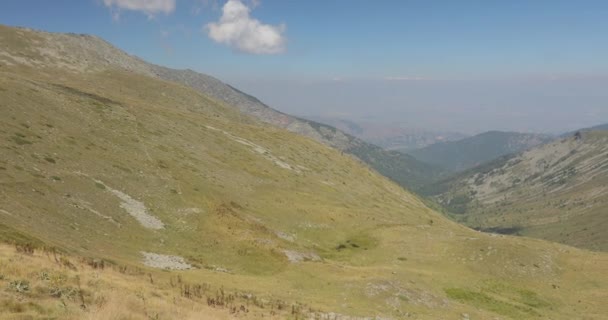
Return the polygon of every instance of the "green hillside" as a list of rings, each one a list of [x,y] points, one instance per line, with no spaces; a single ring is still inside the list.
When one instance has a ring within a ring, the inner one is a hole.
[[[406,151],[420,161],[428,163],[455,172],[466,170],[508,154],[519,152],[537,145],[545,143],[552,139],[544,135],[510,132],[491,131],[456,141],[437,143],[421,149]]]
[[[458,219],[475,228],[506,233],[513,233],[546,239],[595,250],[608,250],[608,235],[605,231],[608,224],[606,186],[608,179],[608,135],[606,131],[589,131],[529,150],[519,155],[509,156],[470,170],[455,177],[430,186],[425,189],[426,193],[433,196],[453,213],[459,214]]]
[[[484,234],[459,225],[425,206],[421,200],[352,157],[309,138],[263,124],[231,106],[188,87],[138,72],[118,53],[104,50],[98,39],[89,36],[53,34],[3,27],[0,34],[0,238],[18,248],[0,246],[0,319],[128,319],[213,318],[362,319],[539,319],[602,319],[608,310],[607,256],[540,240]],[[66,51],[71,46],[92,51]]]
[[[188,70],[176,70],[149,64],[147,68],[151,69],[154,75],[162,79],[182,84],[220,101],[235,107],[243,113],[263,122],[310,138],[354,156],[382,174],[396,182],[403,187],[416,191],[421,187],[444,176],[445,170],[437,166],[421,161],[410,155],[394,151],[389,151],[328,125],[313,121],[292,116],[273,109],[256,98],[218,80],[207,75]]]

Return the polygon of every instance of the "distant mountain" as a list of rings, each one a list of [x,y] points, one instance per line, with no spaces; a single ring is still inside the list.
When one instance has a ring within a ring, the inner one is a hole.
[[[389,150],[404,151],[422,148],[436,143],[459,140],[467,137],[467,135],[455,132],[434,131],[408,127],[400,124],[366,121],[355,121],[331,117],[315,116],[306,118],[322,123],[330,125],[370,143],[377,145]]]
[[[459,175],[428,187],[422,191],[436,200],[457,216],[459,220],[474,228],[504,233],[514,233],[551,240],[585,248],[608,251],[608,245],[608,160],[608,131],[582,131],[582,133],[531,149],[520,154],[508,156],[469,170]]]
[[[408,151],[408,153],[420,161],[432,164],[454,172],[465,170],[508,154],[519,152],[532,147],[551,141],[552,137],[547,135],[524,133],[494,131],[490,131],[467,138],[461,140],[434,144],[424,148]]]

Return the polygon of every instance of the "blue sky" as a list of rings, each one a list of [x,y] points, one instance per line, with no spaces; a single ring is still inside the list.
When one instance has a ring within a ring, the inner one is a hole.
[[[490,129],[541,131],[559,131],[608,121],[608,94],[604,93],[608,77],[608,1],[577,1],[541,0],[531,1],[465,0],[461,1],[353,0],[296,1],[292,0],[232,0],[232,17],[227,10],[227,0],[4,0],[0,5],[0,23],[60,32],[90,33],[104,38],[122,49],[152,62],[177,68],[189,68],[216,76],[258,96],[276,108],[300,115],[335,115],[352,119],[370,119],[401,122],[411,126],[474,132]]]

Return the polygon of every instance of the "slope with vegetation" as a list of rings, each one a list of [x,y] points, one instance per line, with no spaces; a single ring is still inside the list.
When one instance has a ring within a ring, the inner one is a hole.
[[[218,100],[235,107],[243,113],[264,122],[316,140],[337,149],[352,155],[361,160],[377,171],[404,187],[415,190],[428,183],[437,179],[443,175],[444,170],[436,166],[420,161],[409,155],[393,151],[389,151],[330,126],[315,121],[299,118],[280,112],[269,107],[256,98],[240,91],[212,77],[189,70],[176,70],[153,65],[149,65],[155,74],[162,79],[183,84]]]
[[[432,195],[454,213],[463,214],[459,218],[472,227],[507,233],[514,233],[541,238],[596,250],[608,250],[608,236],[605,231],[608,226],[608,195],[607,191],[608,175],[608,131],[586,131],[525,152],[521,154],[502,158],[484,166],[473,169],[458,176],[427,188],[426,193]]]
[[[589,127],[579,129],[575,131],[565,133],[559,136],[564,137],[568,137],[574,135],[578,132],[598,131],[601,131],[608,130],[608,123],[604,123],[606,124],[601,124]]]
[[[180,84],[133,72],[133,66],[107,62],[102,49],[78,52],[67,50],[73,42],[91,42],[88,36],[60,35],[4,27],[0,29],[0,238],[15,244],[21,253],[13,253],[9,247],[0,247],[0,305],[0,317],[38,319],[58,318],[93,319],[108,311],[113,318],[168,319],[181,315],[194,318],[209,309],[217,318],[235,316],[248,318],[339,319],[381,318],[564,319],[580,318],[601,319],[608,311],[607,256],[539,240],[489,235],[460,226],[425,206],[420,199],[353,159],[314,140],[260,123],[231,106]],[[126,302],[129,308],[112,308],[114,301]],[[90,268],[101,265],[112,266],[104,271]],[[62,55],[49,54],[51,45]]]
[[[453,172],[461,171],[472,168],[505,155],[522,151],[535,146],[549,142],[552,138],[546,135],[511,132],[492,131],[455,141],[437,143],[424,148],[408,151],[410,155],[423,162],[438,166]]]
[[[13,247],[0,243],[0,319],[48,319],[83,320],[131,319],[136,320],[161,319],[212,320],[219,319],[251,319],[267,317],[272,313],[275,318],[284,318],[292,316],[303,316],[305,306],[299,304],[293,308],[280,300],[265,300],[256,296],[228,290],[202,282],[196,283],[184,280],[181,274],[151,273],[136,267],[111,264],[101,260],[80,258],[60,253],[48,248],[44,249],[18,245]]]
[[[425,129],[413,128],[409,125],[404,124],[380,121],[350,120],[326,116],[309,116],[308,119],[327,124],[356,137],[368,142],[389,150],[405,151],[423,148],[430,145],[441,142],[455,141],[468,137],[465,135],[457,132],[441,131],[434,131]]]

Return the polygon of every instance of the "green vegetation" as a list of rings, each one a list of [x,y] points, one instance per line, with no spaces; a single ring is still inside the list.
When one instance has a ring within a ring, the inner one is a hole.
[[[363,161],[383,175],[389,178],[404,187],[414,191],[418,191],[424,186],[433,181],[437,180],[445,174],[445,171],[436,166],[425,163],[416,159],[412,156],[395,151],[387,151],[377,146],[366,143],[361,143],[349,148],[345,151],[350,153]]]
[[[516,153],[537,145],[540,145],[550,141],[551,137],[542,135],[511,132],[490,131],[471,137],[456,141],[437,143],[421,149],[407,151],[417,159],[426,163],[432,164],[450,171],[455,172],[466,170],[509,154]]]
[[[492,296],[491,293],[479,292],[471,290],[458,288],[450,288],[445,290],[448,297],[455,300],[505,316],[515,319],[519,319],[540,316],[540,314],[535,308],[547,306],[543,304],[543,302],[538,300],[533,293],[529,297],[522,294],[521,301],[514,302],[501,300]],[[531,301],[527,299],[531,297]]]
[[[546,145],[534,148],[521,154],[507,156],[422,188],[423,193],[442,205],[455,220],[462,222],[478,230],[495,233],[525,235],[555,241],[594,250],[608,250],[608,237],[603,230],[608,220],[604,214],[606,207],[606,194],[603,189],[608,180],[607,151],[605,147],[608,141],[607,131],[582,131],[575,135]]]

